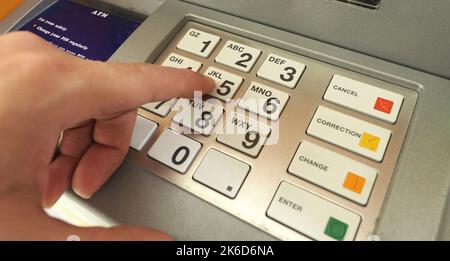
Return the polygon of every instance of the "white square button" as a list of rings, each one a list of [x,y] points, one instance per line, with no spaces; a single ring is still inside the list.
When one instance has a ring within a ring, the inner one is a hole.
[[[226,123],[224,129],[222,129],[221,134],[217,137],[217,141],[224,144],[229,146],[239,151],[248,155],[256,158],[259,154],[266,142],[271,132],[271,128],[264,124],[241,115],[235,113],[231,113],[226,115]]]
[[[166,129],[161,135],[148,152],[148,156],[177,171],[181,173],[185,173],[193,161],[200,150],[202,145],[198,142],[174,131],[170,129]]]
[[[230,101],[234,96],[243,82],[243,78],[237,75],[233,74],[227,72],[214,67],[209,67],[204,74],[210,77],[215,80],[215,88],[209,95],[219,99],[226,102]]]
[[[278,90],[265,85],[254,82],[252,82],[244,95],[239,103],[239,107],[243,108],[254,113],[258,115],[274,121],[278,120],[281,113],[286,105],[288,101],[290,96],[288,94]]]
[[[189,69],[195,72],[199,71],[202,65],[200,62],[193,60],[175,53],[171,53],[161,65],[163,66],[176,68],[181,69]]]
[[[178,42],[177,48],[190,53],[206,58],[210,55],[222,38],[196,29],[190,29],[185,35],[179,43]]]
[[[210,149],[195,173],[193,179],[219,192],[230,198],[235,198],[246,178],[250,170],[250,166],[236,159],[214,149]]]
[[[216,62],[233,68],[245,72],[249,72],[252,68],[258,59],[261,53],[261,50],[242,44],[232,41],[227,41],[227,42],[216,58],[215,60]]]
[[[269,54],[265,61],[259,70],[257,74],[258,77],[265,79],[284,86],[290,88],[295,88],[301,76],[306,68],[304,64],[273,54]]]
[[[141,107],[162,117],[166,117],[170,112],[173,107],[176,103],[178,99],[176,98],[170,100],[159,102],[148,103],[146,104],[141,106]]]
[[[222,116],[224,111],[223,107],[205,102],[201,100],[189,100],[183,99],[182,101],[181,99],[178,107],[182,110],[176,114],[173,119],[173,122],[181,126],[183,126],[197,133],[207,136],[211,135],[214,128]]]
[[[145,145],[153,135],[158,127],[158,124],[141,116],[138,115],[137,117],[130,144],[130,147],[138,151],[141,151]]]

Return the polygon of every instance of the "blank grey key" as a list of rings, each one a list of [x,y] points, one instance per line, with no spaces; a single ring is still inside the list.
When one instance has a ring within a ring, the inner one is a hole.
[[[221,193],[230,198],[235,198],[246,178],[250,170],[250,166],[232,157],[213,149],[210,149],[192,178],[197,181]]]

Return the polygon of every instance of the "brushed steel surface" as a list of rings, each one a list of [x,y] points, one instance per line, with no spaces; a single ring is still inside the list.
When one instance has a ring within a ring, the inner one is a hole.
[[[361,215],[362,221],[355,240],[365,240],[375,230],[378,218],[405,139],[418,97],[418,93],[412,90],[350,71],[345,69],[286,51],[258,42],[193,22],[188,22],[161,54],[155,63],[160,65],[170,53],[174,52],[189,58],[199,61],[203,64],[200,73],[204,72],[210,65],[244,77],[244,82],[236,94],[235,99],[241,98],[251,82],[255,81],[288,93],[291,97],[279,120],[279,139],[277,143],[264,146],[258,158],[253,158],[216,141],[216,133],[208,137],[200,135],[187,135],[202,143],[203,147],[186,173],[183,175],[148,157],[147,152],[164,129],[172,125],[171,121],[176,112],[172,111],[167,117],[163,118],[140,108],[139,114],[159,123],[159,127],[155,134],[141,152],[130,151],[128,159],[201,198],[265,231],[282,240],[309,240],[309,238],[267,217],[266,212],[281,181],[287,181]],[[288,167],[299,145],[304,139],[377,169],[379,173],[367,206],[361,206],[320,187],[287,173]],[[393,131],[383,162],[379,163],[306,135],[306,130],[319,104]],[[398,93],[405,97],[397,122],[393,125],[325,101],[323,97],[333,74],[338,74]],[[233,200],[228,198],[193,180],[192,177],[208,150],[213,148],[222,151],[250,165],[251,170],[237,197]],[[307,68],[295,89],[289,89],[257,77],[256,73],[270,52],[306,64]],[[213,61],[228,39],[263,50],[262,55],[249,73],[243,73]],[[177,49],[176,45],[190,27],[220,36],[222,40],[209,58],[205,59]],[[255,116],[249,113],[250,117]]]

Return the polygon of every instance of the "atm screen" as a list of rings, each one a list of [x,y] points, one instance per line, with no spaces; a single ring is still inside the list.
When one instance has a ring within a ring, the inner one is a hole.
[[[136,29],[141,23],[113,14],[92,8],[79,3],[65,0],[60,0],[37,16],[19,30],[33,32],[64,51],[78,57],[85,59],[104,61],[108,60],[112,55]]]

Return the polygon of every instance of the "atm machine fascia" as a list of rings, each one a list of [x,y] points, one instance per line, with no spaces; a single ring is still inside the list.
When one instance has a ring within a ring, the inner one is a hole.
[[[147,1],[105,1],[118,8],[148,15],[147,19],[117,51],[110,60],[125,62],[153,62],[186,22],[193,21],[255,40],[314,59],[335,65],[416,91],[419,97],[404,145],[381,213],[374,233],[384,240],[425,240],[450,239],[450,211],[448,195],[450,180],[450,36],[450,3],[445,1],[383,1],[377,10],[368,10],[332,1],[292,0],[282,1],[260,0],[234,1],[212,1],[198,0],[182,1],[168,0],[154,12]],[[74,199],[102,217],[120,222],[144,225],[164,230],[178,239],[211,239],[270,240],[274,238],[265,232],[250,225],[148,172],[127,159],[124,164],[104,188],[88,201],[81,200],[70,194]],[[0,33],[15,30],[45,9],[55,1],[30,0],[25,2],[0,24]]]

